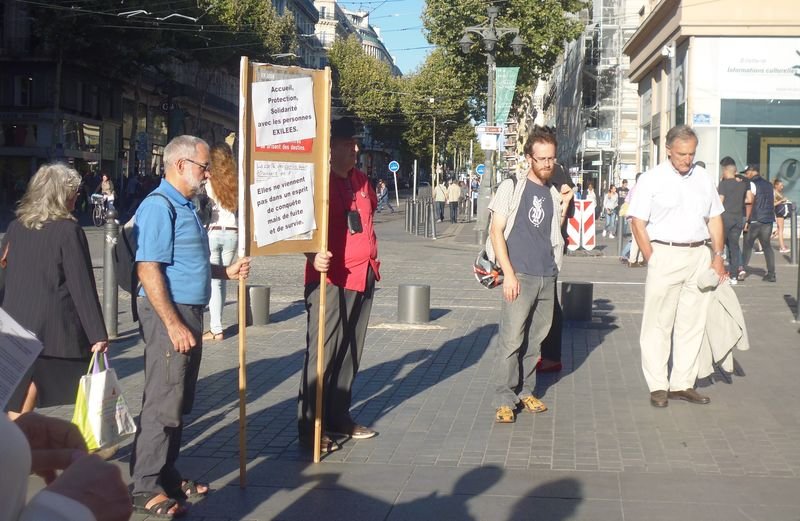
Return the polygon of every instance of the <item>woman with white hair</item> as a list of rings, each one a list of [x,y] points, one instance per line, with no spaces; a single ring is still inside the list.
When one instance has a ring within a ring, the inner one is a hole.
[[[72,214],[81,182],[80,175],[66,164],[44,164],[32,178],[0,246],[0,264],[5,272],[4,294],[1,301],[3,309],[22,326],[34,333],[45,347],[25,377],[7,406],[12,413],[28,412],[36,408],[74,403],[80,376],[86,371],[92,352],[104,352],[108,346],[108,338],[96,289],[87,239],[82,229]]]

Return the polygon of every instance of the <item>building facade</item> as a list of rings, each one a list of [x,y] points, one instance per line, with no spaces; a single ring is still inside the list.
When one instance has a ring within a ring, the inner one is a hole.
[[[800,24],[800,13],[794,0],[774,0],[758,3],[741,0],[713,0],[691,4],[674,0],[650,1],[641,13],[642,23],[623,51],[631,58],[630,79],[638,84],[640,104],[638,163],[644,170],[667,158],[664,138],[669,127],[684,123],[692,125],[700,140],[696,159],[704,161],[713,172],[720,159],[726,156],[734,158],[741,170],[746,164],[759,164],[764,176],[770,180],[779,177],[785,180],[787,197],[800,202],[800,186],[798,182],[800,155],[800,40],[797,29]]]
[[[592,12],[584,11],[578,15],[587,25],[582,37],[566,44],[564,52],[549,77],[539,82],[533,96],[533,103],[537,110],[537,123],[556,126],[559,142],[558,161],[566,167],[575,181],[584,184],[593,183],[597,189],[604,190],[611,184],[635,178],[638,136],[638,99],[636,87],[627,77],[629,61],[622,51],[624,44],[635,32],[642,0],[596,0],[592,5]]]

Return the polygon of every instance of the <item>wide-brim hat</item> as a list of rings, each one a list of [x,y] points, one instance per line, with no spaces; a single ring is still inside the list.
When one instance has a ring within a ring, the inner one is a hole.
[[[349,117],[344,117],[331,121],[331,138],[349,139],[362,137],[362,133],[363,127],[361,123]]]

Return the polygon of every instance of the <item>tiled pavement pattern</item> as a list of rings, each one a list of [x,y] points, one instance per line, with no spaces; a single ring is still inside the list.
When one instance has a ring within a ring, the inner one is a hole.
[[[645,270],[624,268],[612,253],[617,242],[600,243],[602,257],[567,257],[561,281],[594,281],[594,310],[592,323],[570,323],[564,334],[564,372],[539,378],[538,391],[550,410],[537,416],[521,412],[515,425],[494,425],[490,383],[501,294],[481,288],[472,277],[470,265],[476,252],[471,224],[446,225],[435,242],[404,234],[402,214],[378,217],[382,273],[354,398],[356,419],[381,431],[376,439],[344,443],[342,450],[313,465],[308,454],[298,449],[295,436],[296,396],[305,338],[305,316],[302,301],[302,260],[299,256],[256,259],[253,282],[271,285],[271,324],[248,330],[248,489],[238,487],[237,338],[233,327],[225,341],[205,346],[196,409],[186,425],[182,463],[186,475],[211,481],[215,492],[191,508],[190,520],[400,520],[404,519],[501,520],[800,520],[800,381],[800,346],[792,315],[797,269],[779,255],[778,284],[768,284],[755,277],[736,287],[750,330],[752,350],[735,354],[741,372],[729,383],[717,374],[703,391],[713,398],[709,406],[672,402],[667,409],[651,408],[640,365],[638,340]],[[138,412],[142,382],[142,349],[129,318],[127,301],[120,300],[120,341],[114,344],[114,363],[132,407]],[[396,324],[397,285],[405,283],[430,284],[432,321],[422,330]],[[102,260],[100,231],[88,230],[95,259]],[[231,301],[225,311],[225,323],[233,324],[236,307]],[[114,456],[127,470],[127,445]],[[46,412],[70,417],[70,406]],[[229,287],[229,297],[235,300],[235,286]],[[764,261],[754,256],[756,268]]]

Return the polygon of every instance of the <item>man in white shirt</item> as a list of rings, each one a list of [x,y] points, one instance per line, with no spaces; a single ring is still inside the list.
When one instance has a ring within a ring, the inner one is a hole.
[[[699,404],[707,404],[711,399],[698,393],[694,388],[699,368],[696,363],[704,332],[710,293],[700,291],[697,286],[698,277],[711,267],[723,282],[728,276],[724,267],[723,225],[721,215],[724,210],[711,175],[693,162],[698,142],[697,136],[689,126],[679,125],[669,131],[666,138],[667,160],[642,175],[629,205],[632,231],[648,266],[640,343],[643,370],[650,392],[651,405],[666,408],[669,399],[680,399]],[[671,352],[672,356],[672,372],[667,372]]]

